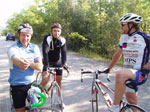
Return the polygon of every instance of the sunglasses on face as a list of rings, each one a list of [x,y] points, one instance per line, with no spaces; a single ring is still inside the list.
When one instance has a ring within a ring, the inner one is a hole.
[[[127,24],[121,24],[122,28],[123,27]]]

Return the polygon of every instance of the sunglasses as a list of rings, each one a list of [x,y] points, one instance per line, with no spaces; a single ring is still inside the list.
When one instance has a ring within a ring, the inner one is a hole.
[[[121,24],[122,28],[123,27],[127,24]]]

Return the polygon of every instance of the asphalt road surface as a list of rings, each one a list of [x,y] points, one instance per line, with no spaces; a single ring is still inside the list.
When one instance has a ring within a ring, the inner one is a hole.
[[[90,75],[84,75],[84,81],[82,84],[80,80],[81,78],[80,70],[82,69],[89,70],[95,70],[100,69],[102,70],[108,67],[108,63],[106,63],[87,58],[84,57],[77,54],[73,52],[68,52],[68,64],[71,68],[71,72],[69,76],[70,77],[64,77],[63,80],[63,90],[64,102],[66,105],[66,109],[65,107],[64,112],[91,112],[91,105],[90,101],[91,97],[91,88],[92,76]],[[9,90],[9,85],[8,81],[9,73],[9,69],[7,55],[7,50],[10,45],[14,43],[13,41],[5,41],[5,37],[0,37],[0,112],[10,112]],[[139,105],[143,107],[147,112],[150,112],[150,81],[148,78],[148,81],[142,86],[140,86],[139,91],[138,98],[139,96]],[[116,70],[120,68],[121,67],[115,66],[111,72],[111,76],[110,77],[111,81],[109,84],[106,80],[106,77],[103,76],[101,79],[103,81],[112,88],[114,87],[114,77]],[[100,109],[99,112],[107,112],[107,108],[104,102],[101,97],[100,101],[101,101],[99,105]]]

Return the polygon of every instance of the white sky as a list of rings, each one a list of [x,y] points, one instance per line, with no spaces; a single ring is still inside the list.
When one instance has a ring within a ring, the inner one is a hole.
[[[12,16],[14,12],[19,12],[23,9],[29,8],[27,7],[35,1],[33,0],[1,0],[0,3],[0,28],[2,28],[6,27],[6,23],[8,19],[8,18]]]

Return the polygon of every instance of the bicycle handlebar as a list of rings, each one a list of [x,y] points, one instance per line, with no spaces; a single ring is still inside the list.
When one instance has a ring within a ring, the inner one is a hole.
[[[43,102],[36,104],[31,104],[31,107],[37,107],[42,106],[46,103],[46,99],[45,95],[40,92],[37,92],[37,93],[40,97],[39,101],[38,99],[39,103],[41,101]]]
[[[81,73],[82,75],[85,74],[89,74],[87,73],[91,74],[98,75],[102,73],[106,73],[107,75],[107,79],[110,83],[109,73],[108,75],[105,71],[95,70],[97,71],[85,71],[82,69],[81,68]],[[81,82],[83,82],[83,80],[81,76]]]

